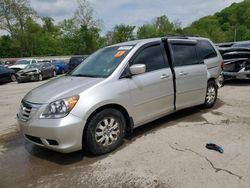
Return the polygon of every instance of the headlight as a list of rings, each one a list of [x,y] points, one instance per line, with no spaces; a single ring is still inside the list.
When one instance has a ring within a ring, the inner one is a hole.
[[[49,104],[45,109],[43,113],[41,114],[40,118],[44,118],[44,119],[48,118],[49,119],[58,118],[62,118],[68,115],[69,113],[74,107],[79,99],[79,98],[78,94],[77,96],[73,96],[68,98],[58,100]]]
[[[35,74],[33,73],[35,72],[28,72],[27,75],[31,75],[30,76]]]

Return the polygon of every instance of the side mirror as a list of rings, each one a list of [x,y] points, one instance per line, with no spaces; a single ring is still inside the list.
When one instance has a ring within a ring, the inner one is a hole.
[[[146,65],[144,64],[134,64],[136,65],[132,65],[130,68],[130,73],[133,75],[137,75],[142,74],[146,72]]]

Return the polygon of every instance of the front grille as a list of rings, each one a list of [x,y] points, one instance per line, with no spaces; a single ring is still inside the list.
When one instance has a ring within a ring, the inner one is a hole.
[[[22,101],[20,107],[19,113],[18,116],[21,120],[26,122],[27,121],[30,119],[40,106],[40,105],[29,103],[25,101]]]

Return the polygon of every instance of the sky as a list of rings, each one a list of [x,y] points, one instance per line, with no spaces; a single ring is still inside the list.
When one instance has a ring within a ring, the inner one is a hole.
[[[89,0],[90,4],[94,9],[94,18],[102,20],[102,28],[104,33],[110,30],[117,24],[128,24],[130,25],[139,26],[145,23],[149,23],[153,19],[157,17],[162,15],[166,15],[170,20],[172,22],[178,21],[182,23],[182,26],[186,26],[190,24],[197,19],[207,15],[210,15],[230,5],[234,2],[239,2],[243,0]],[[56,22],[57,23],[72,16],[77,6],[76,0],[30,0],[32,7],[37,11],[40,16],[48,16],[53,17]]]

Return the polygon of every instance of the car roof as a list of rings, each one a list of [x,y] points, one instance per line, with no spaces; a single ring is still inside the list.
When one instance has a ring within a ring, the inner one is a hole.
[[[18,61],[24,60],[29,61],[33,59],[18,59],[17,61]]]

